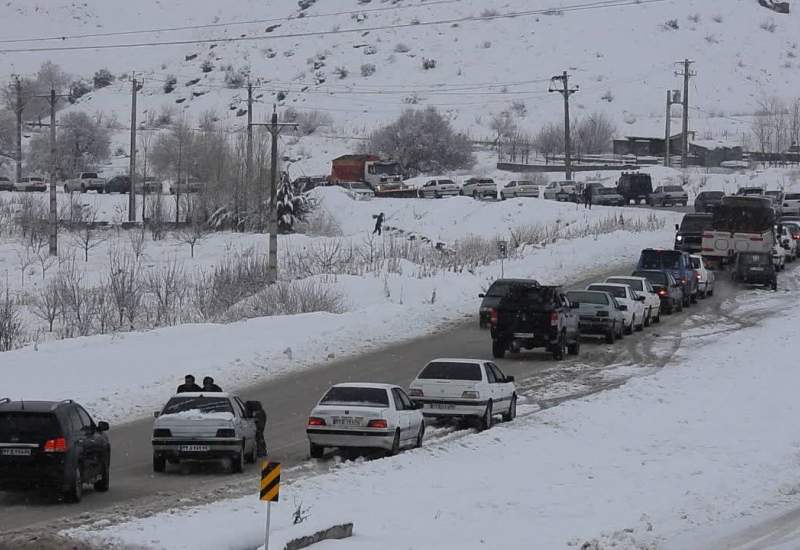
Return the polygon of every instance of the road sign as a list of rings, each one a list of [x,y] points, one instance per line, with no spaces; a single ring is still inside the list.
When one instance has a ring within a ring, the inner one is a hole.
[[[507,242],[505,241],[498,241],[497,243],[497,247],[498,251],[504,259],[507,255]]]
[[[280,480],[280,463],[263,461],[261,467],[260,500],[268,502],[279,502]]]

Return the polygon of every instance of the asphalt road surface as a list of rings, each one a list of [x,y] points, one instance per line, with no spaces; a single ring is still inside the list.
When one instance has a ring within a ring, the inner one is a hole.
[[[112,428],[111,490],[104,494],[87,491],[81,504],[64,504],[42,495],[0,493],[0,534],[46,526],[55,529],[143,509],[155,511],[186,504],[187,499],[202,502],[255,490],[257,483],[255,466],[249,466],[243,475],[231,475],[224,464],[168,466],[166,474],[153,474],[151,440],[152,418],[141,420]],[[477,328],[477,319],[471,319],[420,339],[395,345],[350,359],[334,362],[280,377],[240,392],[244,399],[256,399],[264,402],[268,415],[267,440],[270,459],[282,462],[284,470],[293,466],[325,469],[324,463],[309,461],[305,426],[308,413],[322,394],[331,384],[349,381],[364,381],[394,383],[406,387],[428,360],[440,357],[488,357],[491,353],[489,333]],[[515,375],[521,399],[547,407],[569,398],[575,398],[623,383],[631,374],[619,380],[604,375],[603,370],[625,365],[659,368],[669,360],[671,346],[677,347],[682,330],[690,326],[690,318],[703,319],[697,313],[715,315],[715,306],[734,290],[723,281],[717,288],[716,295],[694,306],[685,313],[662,317],[662,322],[611,345],[585,339],[579,356],[556,362],[544,351],[524,353],[497,362],[506,374]],[[565,382],[577,382],[583,391],[548,401],[539,399],[547,388]],[[570,286],[577,289],[611,275],[631,272],[632,265],[598,275]]]

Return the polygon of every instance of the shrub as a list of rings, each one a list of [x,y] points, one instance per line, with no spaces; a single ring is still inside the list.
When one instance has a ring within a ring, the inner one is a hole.
[[[491,18],[496,17],[500,14],[499,13],[496,9],[484,9],[481,13],[481,17],[484,18]]]
[[[213,63],[209,60],[205,60],[201,65],[201,69],[203,73],[209,73],[213,71],[214,67]]]
[[[368,63],[366,64],[362,64],[360,70],[362,77],[368,77],[373,75],[376,71],[376,67],[374,64]]]
[[[291,315],[315,312],[340,313],[344,311],[342,294],[328,285],[315,280],[280,282],[265,289],[235,305],[223,315],[223,319],[230,322],[250,318],[281,315]]]
[[[249,77],[250,71],[250,67],[242,67],[236,70],[231,67],[226,68],[224,80],[227,87],[232,89],[241,88],[244,86]]]
[[[410,47],[407,45],[403,43],[399,43],[395,46],[394,51],[397,53],[406,53],[410,51]]]
[[[101,69],[94,74],[93,79],[93,84],[95,90],[101,89],[110,85],[115,81],[115,78],[111,72],[107,69]]]
[[[82,79],[70,83],[68,99],[71,104],[77,103],[75,102],[79,99],[90,92],[91,88],[88,82]]]
[[[349,72],[347,68],[343,66],[339,66],[335,68],[333,72],[341,79],[346,79],[349,74]]]
[[[424,70],[429,70],[435,68],[437,63],[435,59],[423,58],[422,62],[422,66]]]
[[[672,19],[667,21],[666,21],[663,26],[665,30],[678,30],[679,28],[679,24],[677,20],[678,19]]]
[[[172,93],[175,89],[177,85],[177,78],[173,75],[168,75],[164,84],[163,88],[164,94],[168,94]]]

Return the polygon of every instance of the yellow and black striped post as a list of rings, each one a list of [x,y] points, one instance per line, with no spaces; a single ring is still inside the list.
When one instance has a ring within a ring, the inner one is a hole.
[[[280,463],[264,461],[261,465],[260,500],[267,502],[267,514],[265,538],[265,550],[269,550],[271,503],[279,501],[280,483]]]

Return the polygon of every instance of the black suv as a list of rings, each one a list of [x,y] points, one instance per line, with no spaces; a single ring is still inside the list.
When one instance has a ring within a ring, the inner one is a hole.
[[[617,191],[623,197],[626,205],[632,201],[636,204],[642,203],[646,203],[651,193],[653,192],[652,181],[650,174],[634,172],[632,173],[624,172],[618,181],[617,186]]]
[[[512,284],[538,284],[537,281],[530,279],[497,279],[489,288],[486,292],[478,295],[482,300],[479,310],[479,327],[482,329],[489,328],[491,319],[491,312],[497,308],[502,298],[506,296]]]
[[[84,483],[93,483],[95,491],[104,492],[109,489],[110,446],[106,431],[110,428],[106,422],[95,423],[84,408],[71,400],[57,402],[43,401],[12,401],[7,398],[0,400],[0,490],[16,490],[34,488],[45,488],[57,491],[66,501],[79,502],[82,498]]]

